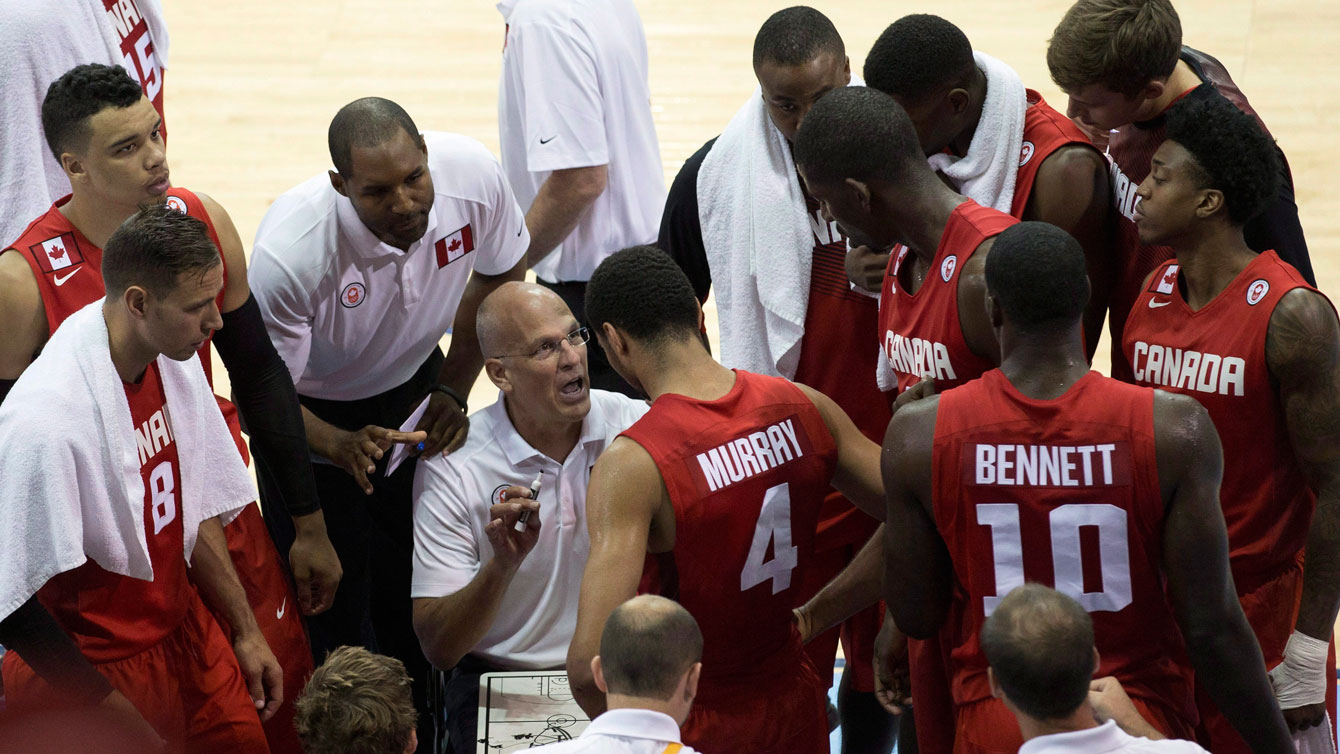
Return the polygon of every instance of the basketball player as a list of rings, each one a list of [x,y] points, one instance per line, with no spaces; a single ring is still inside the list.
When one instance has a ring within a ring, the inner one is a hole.
[[[47,0],[38,4],[25,0],[0,0],[0,49],[6,50],[6,75],[0,78],[0,101],[5,102],[3,152],[0,156],[0,244],[9,244],[54,201],[70,193],[71,184],[58,160],[54,158],[41,136],[41,107],[49,85],[72,67],[86,63],[120,64],[135,78],[162,117],[169,40],[161,0]]]
[[[676,598],[698,621],[704,638],[703,667],[697,700],[682,730],[685,745],[722,751],[829,751],[824,686],[803,649],[791,615],[795,591],[813,560],[815,534],[825,490],[833,484],[864,511],[876,511],[882,493],[875,470],[877,447],[821,392],[780,379],[726,368],[713,360],[700,336],[701,312],[688,279],[667,255],[653,247],[632,247],[610,257],[596,270],[588,287],[586,312],[617,372],[654,401],[648,413],[611,444],[595,465],[586,500],[591,543],[567,666],[574,696],[592,718],[604,710],[606,702],[594,684],[591,666],[607,616],[636,592],[646,554],[660,553],[660,591]]]
[[[296,596],[256,506],[248,506],[225,530],[235,565],[263,631],[287,672],[289,700],[296,698],[313,663],[298,611],[320,611],[329,606],[340,577],[340,565],[329,542],[308,465],[296,395],[283,364],[269,340],[248,287],[242,246],[227,212],[209,197],[171,186],[159,125],[162,119],[138,84],[121,68],[92,64],[73,68],[52,85],[43,106],[44,128],[52,153],[58,155],[70,178],[72,193],[56,202],[0,256],[0,316],[9,328],[0,343],[0,399],[66,317],[105,294],[101,270],[102,247],[113,231],[142,204],[161,203],[201,219],[219,250],[227,277],[220,303],[225,327],[213,341],[233,378],[232,384],[258,453],[258,466],[276,469],[286,488],[284,503],[304,535],[289,553],[299,588]],[[275,751],[298,751],[290,702],[267,728]],[[218,402],[232,429],[238,452],[247,457],[237,420],[238,408],[221,397]],[[209,342],[201,346],[200,361],[211,377]]]
[[[1221,63],[1207,54],[1182,45],[1181,21],[1169,0],[1078,0],[1058,24],[1048,45],[1047,60],[1053,81],[1070,97],[1067,114],[1089,132],[1108,137],[1112,198],[1118,215],[1109,324],[1112,343],[1112,376],[1129,381],[1132,371],[1122,351],[1122,329],[1147,275],[1173,255],[1169,248],[1141,241],[1135,225],[1137,188],[1149,175],[1152,155],[1165,137],[1163,116],[1177,102],[1222,97],[1253,117],[1258,117]],[[1283,152],[1277,149],[1279,178],[1277,195],[1245,228],[1247,243],[1254,251],[1273,249],[1311,284],[1315,283],[1306,243],[1299,221],[1291,174]]]
[[[1023,741],[1009,709],[991,694],[979,638],[982,623],[1013,588],[1031,580],[1051,586],[1077,599],[1092,614],[1101,674],[1118,678],[1148,721],[1167,736],[1190,737],[1195,717],[1191,667],[1256,752],[1292,752],[1291,741],[1270,689],[1254,638],[1234,595],[1217,489],[1223,465],[1213,425],[1204,409],[1189,397],[1129,386],[1088,370],[1080,321],[1088,295],[1083,253],[1076,240],[1050,225],[1028,222],[1002,232],[987,262],[988,309],[1002,346],[1002,366],[967,385],[903,407],[891,422],[882,461],[888,496],[885,597],[898,626],[910,636],[934,636],[947,621],[956,640],[951,661],[956,709],[956,752],[1016,752]],[[960,613],[950,608],[955,592],[964,596]]]
[[[100,262],[108,296],[72,314],[21,378],[0,410],[0,521],[5,641],[13,650],[3,657],[6,692],[13,711],[38,710],[93,703],[122,708],[131,703],[172,752],[270,752],[261,724],[282,702],[282,671],[266,643],[231,564],[220,519],[246,506],[255,494],[204,375],[191,361],[222,322],[217,302],[224,287],[224,264],[204,222],[158,203],[135,214],[110,236]],[[208,603],[232,631],[232,644],[204,606]]]
[[[898,19],[881,34],[866,57],[863,70],[866,85],[893,96],[913,120],[923,152],[947,174],[957,191],[1020,219],[1048,222],[1070,232],[1085,249],[1091,283],[1095,288],[1086,317],[1086,344],[1090,355],[1096,350],[1106,310],[1106,288],[1110,274],[1112,218],[1106,160],[1079,128],[1047,104],[1037,92],[1026,88],[1010,66],[975,51],[959,27],[935,15],[915,14]],[[873,259],[868,277],[852,281],[871,290],[879,290],[885,265]],[[852,253],[848,267],[854,266],[864,254]]]
[[[842,38],[830,20],[814,8],[799,6],[775,12],[761,27],[754,40],[753,69],[760,87],[721,134],[688,159],[669,190],[658,243],[685,271],[702,303],[714,286],[721,331],[721,363],[732,368],[785,377],[815,388],[837,402],[870,440],[879,441],[890,417],[889,398],[881,393],[875,380],[878,302],[850,288],[843,268],[848,244],[841,229],[823,214],[795,172],[791,153],[793,137],[813,102],[826,92],[850,83],[849,63]],[[844,752],[888,752],[899,729],[873,698],[872,649],[882,613],[874,606],[807,640],[806,650],[827,681],[840,637],[846,662],[837,698]],[[815,546],[817,566],[796,594],[806,600],[844,567],[875,530],[876,523],[831,489],[825,502]],[[794,278],[742,275],[736,264],[751,254],[764,268],[793,272]],[[744,180],[755,186],[753,205],[735,203],[733,180]],[[756,159],[746,170],[731,170],[738,160],[749,160],[755,150],[766,150],[777,159],[766,166]],[[790,199],[790,203],[771,201],[765,190]]]
[[[1258,639],[1290,726],[1303,728],[1320,722],[1326,700],[1334,712],[1334,665],[1326,660],[1340,594],[1340,394],[1340,329],[1332,304],[1273,251],[1253,252],[1244,236],[1244,225],[1274,200],[1275,144],[1254,120],[1224,99],[1208,97],[1186,102],[1168,112],[1165,139],[1154,153],[1150,175],[1139,187],[1135,221],[1142,243],[1169,247],[1175,255],[1150,276],[1126,323],[1124,348],[1136,382],[1195,397],[1206,407],[1219,433],[1227,465],[1221,497],[1231,548],[1230,559],[1238,596]],[[1246,747],[1202,694],[1202,719],[1212,751],[1244,751]]]

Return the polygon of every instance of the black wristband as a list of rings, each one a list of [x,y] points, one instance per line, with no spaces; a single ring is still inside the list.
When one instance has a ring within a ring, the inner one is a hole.
[[[459,393],[450,387],[444,384],[439,383],[434,385],[430,388],[430,392],[436,391],[444,393],[453,399],[460,407],[463,413],[468,413],[468,405],[466,399],[462,397]]]

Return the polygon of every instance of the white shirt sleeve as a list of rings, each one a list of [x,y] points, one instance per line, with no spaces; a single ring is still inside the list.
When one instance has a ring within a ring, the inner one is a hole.
[[[473,526],[468,517],[470,508],[460,495],[469,485],[447,460],[439,457],[417,463],[413,488],[414,504],[414,541],[411,598],[435,598],[453,594],[468,585],[480,568],[480,546],[488,546],[477,541]]]
[[[546,23],[536,23],[514,30],[509,42],[514,48],[508,51],[521,71],[527,168],[531,173],[608,164],[610,160],[604,121],[604,109],[593,51],[581,30],[569,24],[562,27]]]
[[[530,235],[525,223],[525,216],[519,205],[500,165],[496,160],[490,158],[489,163],[492,173],[485,179],[486,189],[490,196],[484,220],[482,239],[497,239],[493,242],[485,241],[486,246],[475,261],[474,269],[484,275],[499,275],[513,268],[526,255],[530,242]]]
[[[270,338],[287,367],[294,384],[298,383],[306,368],[312,342],[311,292],[304,292],[299,282],[258,239],[248,268],[248,283],[257,301]]]

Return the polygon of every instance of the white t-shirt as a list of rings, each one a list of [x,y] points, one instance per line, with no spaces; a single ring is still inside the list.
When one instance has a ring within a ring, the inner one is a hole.
[[[1131,736],[1120,729],[1113,720],[1091,729],[1042,736],[1026,741],[1020,749],[1018,754],[1115,754],[1119,752],[1134,754],[1209,754],[1206,750],[1192,741],[1173,739],[1154,741],[1146,738]]]
[[[280,196],[268,210],[258,228],[249,270],[249,283],[261,309],[271,339],[287,365],[299,393],[321,399],[354,400],[372,396],[408,381],[450,327],[472,270],[491,276],[507,272],[523,257],[530,242],[523,216],[496,160],[479,142],[461,135],[425,131],[429,171],[436,192],[425,235],[406,252],[381,242],[358,218],[350,200],[335,191],[324,171]]]
[[[532,447],[513,428],[502,399],[470,416],[471,429],[465,446],[449,455],[419,460],[414,483],[414,548],[411,598],[434,598],[453,594],[466,587],[494,553],[484,530],[490,520],[489,509],[506,485],[529,486],[541,470],[545,471],[539,498],[541,527],[538,542],[520,566],[501,603],[492,626],[470,654],[507,669],[537,669],[562,667],[575,629],[579,589],[590,546],[584,505],[591,469],[604,448],[648,411],[647,403],[603,390],[590,390],[591,408],[585,419],[579,441],[561,465]]]
[[[664,754],[668,745],[681,743],[680,730],[674,719],[660,712],[642,709],[621,708],[606,711],[593,720],[577,738],[540,747],[549,749],[548,754],[592,754],[607,752],[611,754]],[[676,754],[697,754],[696,750],[682,745]]]
[[[527,212],[551,171],[608,164],[607,186],[564,242],[534,268],[538,277],[549,282],[587,281],[602,259],[627,246],[655,243],[665,199],[663,169],[651,111],[646,42],[642,25],[632,0],[504,0],[497,5],[508,25],[501,72],[498,111],[503,167],[521,205]]]

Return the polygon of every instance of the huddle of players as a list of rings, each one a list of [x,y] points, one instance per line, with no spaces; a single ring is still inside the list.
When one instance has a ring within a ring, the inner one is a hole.
[[[1289,745],[1281,704],[1294,727],[1316,723],[1327,690],[1326,641],[1340,595],[1340,557],[1333,511],[1340,341],[1331,304],[1274,253],[1253,251],[1243,227],[1276,197],[1278,151],[1256,122],[1220,96],[1207,56],[1180,50],[1180,28],[1171,55],[1133,90],[1101,80],[1061,81],[1086,126],[1122,129],[1108,145],[1115,164],[1111,194],[1140,240],[1110,251],[1122,272],[1104,278],[1083,219],[1062,230],[977,206],[940,181],[924,158],[954,142],[926,143],[941,107],[855,86],[827,92],[803,117],[793,143],[806,189],[854,240],[887,257],[879,323],[882,344],[923,344],[886,352],[903,389],[922,384],[894,417],[882,453],[828,397],[784,380],[728,370],[713,360],[700,339],[701,311],[687,277],[662,252],[644,247],[619,252],[600,266],[587,289],[587,317],[616,370],[653,400],[652,410],[609,448],[594,469],[587,502],[592,544],[568,666],[577,699],[594,715],[604,705],[588,670],[606,616],[636,590],[646,552],[676,552],[676,582],[660,584],[696,615],[704,633],[704,676],[683,738],[706,751],[826,751],[823,687],[793,627],[787,588],[810,558],[820,504],[831,484],[887,527],[853,569],[880,565],[892,622],[910,637],[913,708],[924,751],[1015,751],[1019,736],[1002,705],[989,697],[976,633],[998,599],[1025,580],[1050,583],[1093,611],[1103,673],[1118,676],[1149,721],[1167,735],[1200,735],[1215,750],[1284,751]],[[57,308],[67,277],[46,275],[58,260],[43,228],[27,255],[0,255],[47,286],[13,302],[36,338],[9,340],[33,353],[74,307]],[[1125,327],[1119,347],[1138,388],[1087,372],[1093,319],[1087,275],[1103,291]],[[77,247],[98,250],[119,223],[167,177],[132,192],[88,179],[84,191],[127,211],[90,211]],[[228,254],[237,236],[216,204],[176,189],[166,195],[210,226],[240,301],[229,312],[254,308]],[[127,121],[98,150],[161,149],[153,106],[136,98],[112,114]],[[1058,28],[1052,51],[1085,28],[1086,16],[1107,3],[1080,2]],[[1181,105],[1144,111],[1182,76],[1184,65],[1199,82]],[[1149,170],[1120,162],[1127,131],[1144,135]],[[951,82],[938,90],[955,118],[965,118]],[[1172,13],[1165,3],[1123,3],[1134,14]],[[1028,220],[1053,217],[1025,197],[1017,213]],[[1058,148],[1083,141],[1070,135],[1036,158],[1041,174]],[[1083,147],[1074,161],[1092,179],[1094,149]],[[1095,114],[1113,103],[1129,105],[1110,122]],[[1094,197],[1086,195],[1070,214],[1086,218]],[[115,156],[99,175],[117,177]],[[861,593],[839,603],[865,605]]]
[[[1013,587],[1038,580],[1072,596],[1093,614],[1101,674],[1117,677],[1151,726],[1166,736],[1196,738],[1213,751],[1292,751],[1289,732],[1317,725],[1334,703],[1334,656],[1328,645],[1340,593],[1336,431],[1340,428],[1340,330],[1333,307],[1308,281],[1305,247],[1285,229],[1291,192],[1281,154],[1214,59],[1180,46],[1180,25],[1168,3],[1083,0],[1069,11],[1053,37],[1048,59],[1079,123],[1108,137],[1111,185],[1080,184],[1079,218],[1095,195],[1108,197],[1118,212],[1095,236],[1037,221],[1044,209],[1024,198],[1011,214],[981,206],[945,183],[925,157],[955,145],[933,138],[947,111],[964,122],[972,75],[942,59],[928,99],[910,99],[864,87],[829,87],[803,115],[791,144],[803,187],[868,257],[889,249],[880,297],[879,340],[903,394],[880,453],[824,395],[778,378],[728,371],[711,360],[698,338],[700,315],[688,277],[652,248],[624,250],[600,265],[587,290],[587,316],[616,370],[653,400],[651,411],[608,449],[594,469],[588,500],[592,546],[567,671],[586,711],[603,709],[587,669],[601,620],[637,587],[644,554],[674,551],[675,581],[660,585],[699,618],[705,639],[700,697],[684,727],[685,742],[703,750],[825,750],[821,685],[784,620],[790,579],[810,561],[820,499],[829,483],[886,526],[869,547],[817,603],[832,609],[805,619],[827,627],[877,598],[880,569],[892,627],[909,637],[912,706],[921,751],[1017,751],[1022,741],[1010,713],[991,693],[977,636],[985,619]],[[1089,371],[1095,291],[1112,324],[1118,381]],[[1088,139],[1057,118],[1038,126],[1066,137],[1020,153],[1021,167]],[[1110,45],[1133,45],[1090,67],[1056,58]],[[1082,700],[1024,700],[1039,719]],[[922,16],[899,23],[949,37],[946,21]],[[1091,146],[1074,158],[1076,174],[1093,180]]]

